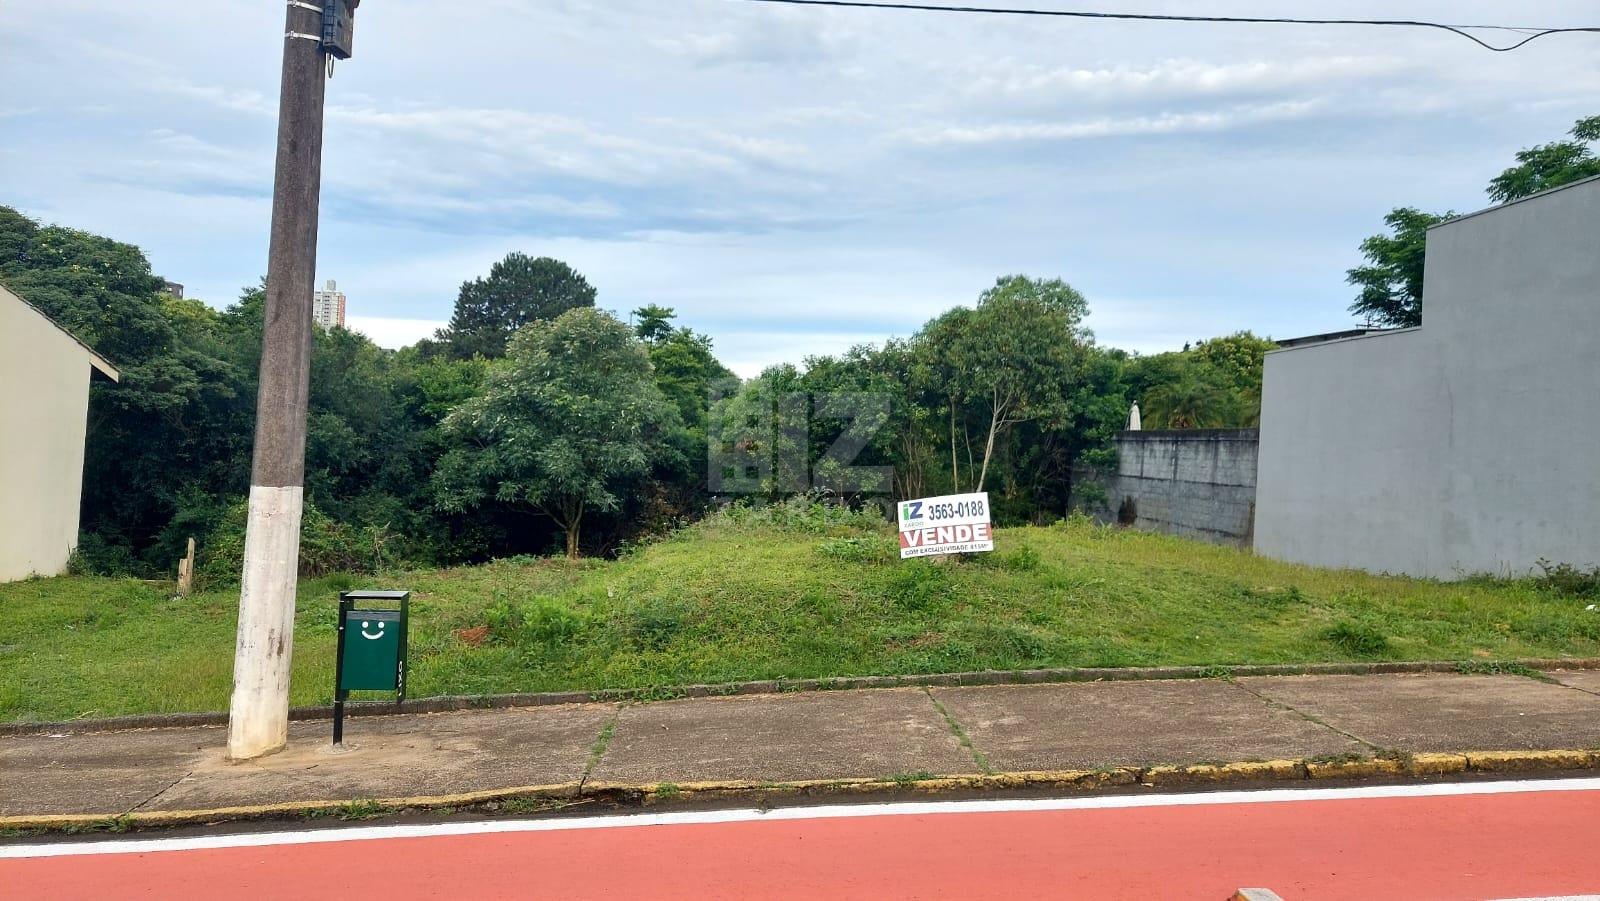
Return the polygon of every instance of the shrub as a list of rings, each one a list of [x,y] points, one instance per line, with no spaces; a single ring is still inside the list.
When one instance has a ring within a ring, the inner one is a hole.
[[[1018,571],[1030,571],[1038,569],[1041,562],[1041,558],[1038,552],[1031,547],[1025,545],[1016,550],[1002,555],[1001,560],[1002,566],[1006,569]]]
[[[1369,623],[1344,620],[1335,624],[1324,632],[1324,638],[1340,647],[1349,653],[1359,656],[1375,656],[1388,650],[1389,644],[1387,636]]]
[[[138,571],[138,564],[129,546],[109,541],[97,533],[82,531],[79,536],[79,543],[70,556],[67,565],[67,573],[74,575],[130,576]]]
[[[1585,570],[1568,563],[1555,563],[1542,558],[1536,562],[1542,573],[1532,580],[1540,588],[1560,593],[1586,598],[1600,598],[1600,566]]]
[[[583,612],[570,608],[554,598],[538,596],[523,608],[521,634],[527,641],[552,645],[569,643],[581,635],[591,624],[591,618]]]
[[[856,563],[879,564],[890,562],[897,556],[897,545],[893,539],[879,535],[825,539],[816,546],[821,555],[830,559]]]
[[[307,501],[302,514],[299,557],[300,578],[314,578],[337,572],[373,574],[396,565],[397,536],[385,527],[374,526],[358,527],[332,520]],[[232,504],[202,545],[196,570],[196,581],[202,588],[237,583],[242,569],[248,512],[248,499],[241,499]]]
[[[822,534],[837,530],[863,530],[880,531],[885,528],[886,521],[880,510],[870,504],[855,509],[844,503],[825,502],[822,493],[812,491],[780,502],[754,505],[742,500],[721,509],[706,518],[708,525],[727,524],[742,526],[766,526],[783,530],[811,534]]]

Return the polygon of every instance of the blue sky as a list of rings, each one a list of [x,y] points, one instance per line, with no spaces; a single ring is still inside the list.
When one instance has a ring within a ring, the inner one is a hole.
[[[1552,36],[1514,54],[1490,54],[1446,33],[1363,29],[1130,24],[775,7],[724,0],[366,0],[357,17],[356,54],[329,82],[319,278],[336,278],[349,296],[352,324],[389,347],[419,338],[448,317],[457,287],[512,249],[567,259],[596,285],[604,308],[672,305],[738,372],[914,331],[926,318],[975,296],[1004,272],[1063,277],[1088,295],[1100,342],[1150,353],[1241,328],[1281,337],[1346,327],[1356,246],[1396,204],[1465,211],[1485,206],[1484,187],[1520,147],[1560,137],[1576,118],[1600,113],[1600,36]],[[0,14],[0,200],[41,219],[105,233],[143,246],[158,272],[220,307],[265,270],[283,5],[263,0],[106,2],[9,3]],[[1592,2],[1311,2],[1207,0],[1204,13],[1405,17],[1550,26],[1593,24]],[[1196,13],[1201,3],[1033,0],[1032,7]]]

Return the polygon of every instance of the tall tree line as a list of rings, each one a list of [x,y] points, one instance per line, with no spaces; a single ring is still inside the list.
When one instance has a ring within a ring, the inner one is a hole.
[[[1150,428],[1246,427],[1259,420],[1262,357],[1273,343],[1246,332],[1198,341],[1178,352],[1141,356],[1101,346],[1084,324],[1088,300],[1062,280],[1004,276],[974,301],[934,317],[910,337],[772,367],[742,384],[715,358],[710,337],[677,325],[674,310],[652,304],[634,310],[632,328],[595,306],[599,292],[561,260],[513,253],[461,286],[449,326],[400,352],[383,350],[359,334],[337,329],[315,333],[307,448],[307,559],[313,567],[468,561],[515,553],[605,553],[633,537],[690,521],[720,495],[778,496],[814,489],[849,498],[989,490],[1002,521],[1036,520],[1063,514],[1073,502],[1075,471],[1112,462],[1111,438],[1137,400]],[[86,232],[40,223],[0,206],[0,280],[119,365],[121,383],[94,382],[89,412],[79,565],[103,572],[162,573],[193,535],[217,557],[208,572],[226,574],[242,539],[264,295],[255,285],[224,309],[168,295],[137,247]],[[1447,217],[1400,207],[1385,220],[1392,229],[1361,244],[1368,263],[1349,274],[1361,292],[1351,310],[1384,326],[1420,323],[1426,228]],[[1600,117],[1578,121],[1568,139],[1527,149],[1489,186],[1492,199],[1509,200],[1600,173]],[[730,483],[718,468],[750,470]]]

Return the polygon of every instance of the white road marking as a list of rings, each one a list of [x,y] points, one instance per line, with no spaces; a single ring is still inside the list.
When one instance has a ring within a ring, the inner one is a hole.
[[[1576,791],[1600,791],[1600,777],[1566,779],[1302,789],[1278,789],[1154,795],[1128,795],[1042,799],[1010,799],[812,806],[768,810],[740,809],[629,814],[532,820],[505,820],[324,829],[308,831],[0,846],[0,859],[140,853],[506,833],[887,816],[936,815],[968,813],[1025,812],[1266,803]]]

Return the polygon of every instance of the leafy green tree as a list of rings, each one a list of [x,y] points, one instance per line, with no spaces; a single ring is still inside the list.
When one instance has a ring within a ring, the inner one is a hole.
[[[927,413],[912,403],[908,394],[908,368],[911,358],[906,341],[890,341],[881,349],[865,345],[857,345],[837,356],[807,357],[802,383],[812,402],[809,442],[813,487],[849,498],[892,493],[900,498],[921,496],[930,466],[937,462],[937,433],[930,434],[925,424]]]
[[[460,290],[451,322],[438,336],[456,358],[469,358],[477,354],[491,359],[503,356],[510,336],[520,328],[535,321],[552,319],[573,308],[594,306],[597,292],[584,277],[565,263],[549,257],[532,258],[519,252],[512,252],[492,267],[488,276],[464,283]]]
[[[1084,466],[1100,468],[1115,466],[1116,457],[1113,436],[1126,425],[1128,399],[1123,377],[1128,355],[1123,351],[1090,345],[1083,347],[1081,367],[1067,397],[1067,418],[1055,424],[1032,422],[1019,425],[1012,437],[1008,466],[1002,467],[1001,494],[994,498],[997,514],[1007,521],[1043,521],[1068,513],[1074,502],[1090,499],[1078,486],[1079,471]]]
[[[1488,192],[1495,202],[1504,202],[1529,196],[1538,192],[1600,174],[1600,157],[1595,154],[1592,144],[1600,140],[1600,115],[1579,120],[1569,132],[1571,140],[1554,142],[1519,151],[1516,155],[1517,165],[1509,168],[1492,180]]]
[[[1412,208],[1398,208],[1387,214],[1385,221],[1392,234],[1372,236],[1363,241],[1360,248],[1368,263],[1349,270],[1347,281],[1361,290],[1349,310],[1374,325],[1394,327],[1414,327],[1422,324],[1422,299],[1427,229],[1450,218],[1455,214],[1431,214]]]
[[[809,400],[800,370],[790,363],[772,365],[754,378],[743,381],[734,392],[720,399],[711,410],[708,422],[709,467],[714,471],[709,490],[719,494],[760,495],[772,500],[809,490]]]
[[[657,387],[677,408],[684,423],[697,440],[704,440],[709,400],[714,387],[737,379],[733,373],[717,360],[713,353],[711,338],[686,328],[678,328],[650,343],[649,354],[654,370]]]
[[[1127,359],[1122,370],[1128,398],[1140,401],[1146,428],[1161,429],[1216,428],[1245,428],[1259,425],[1262,378],[1265,354],[1277,346],[1274,342],[1246,331],[1194,343],[1188,350]],[[1121,416],[1128,415],[1125,404]]]
[[[1349,310],[1374,325],[1393,327],[1421,326],[1427,228],[1454,217],[1455,213],[1434,214],[1407,207],[1393,209],[1384,219],[1391,233],[1369,237],[1359,246],[1367,264],[1348,270],[1348,282],[1361,290]],[[1600,140],[1600,115],[1579,120],[1569,132],[1571,139],[1524,149],[1515,155],[1517,163],[1490,181],[1487,193],[1496,203],[1514,200],[1581,179],[1600,175],[1600,159],[1592,145]]]
[[[567,556],[577,558],[586,514],[618,510],[627,492],[645,478],[678,421],[677,412],[656,387],[647,351],[624,324],[606,313],[587,308],[570,310],[551,321],[534,321],[512,338],[505,360],[489,371],[485,393],[462,404],[448,416],[445,427],[454,445],[440,461],[432,479],[436,501],[444,510],[461,511],[491,503],[530,508],[551,517],[564,532]]]
[[[1224,428],[1242,414],[1240,397],[1230,393],[1215,375],[1215,371],[1202,367],[1190,367],[1175,381],[1156,386],[1147,394],[1145,404],[1149,420],[1159,428],[1176,429]]]
[[[673,329],[672,322],[677,316],[672,308],[651,304],[633,310],[635,335],[648,343],[654,343],[670,335]]]
[[[939,379],[949,408],[952,479],[960,491],[957,431],[968,450],[969,491],[982,491],[995,456],[997,440],[1014,426],[1034,419],[1059,423],[1067,413],[1067,399],[1078,376],[1082,348],[1092,337],[1080,324],[1088,306],[1082,295],[1059,279],[1043,280],[1007,275],[982,294],[976,309],[958,308],[930,322],[919,335],[919,377]],[[975,466],[971,458],[972,437],[967,430],[976,425],[981,456]]]
[[[673,326],[676,312],[671,308],[655,305],[647,305],[634,310],[634,333],[647,344],[658,387],[677,408],[693,439],[703,447],[709,399],[714,386],[736,379],[734,374],[719,362],[713,354],[711,338],[687,328]]]
[[[1210,373],[1205,377],[1217,383],[1232,396],[1232,415],[1222,418],[1222,427],[1249,428],[1259,425],[1265,354],[1278,346],[1272,340],[1257,336],[1247,330],[1199,342],[1192,351],[1195,363]]]

